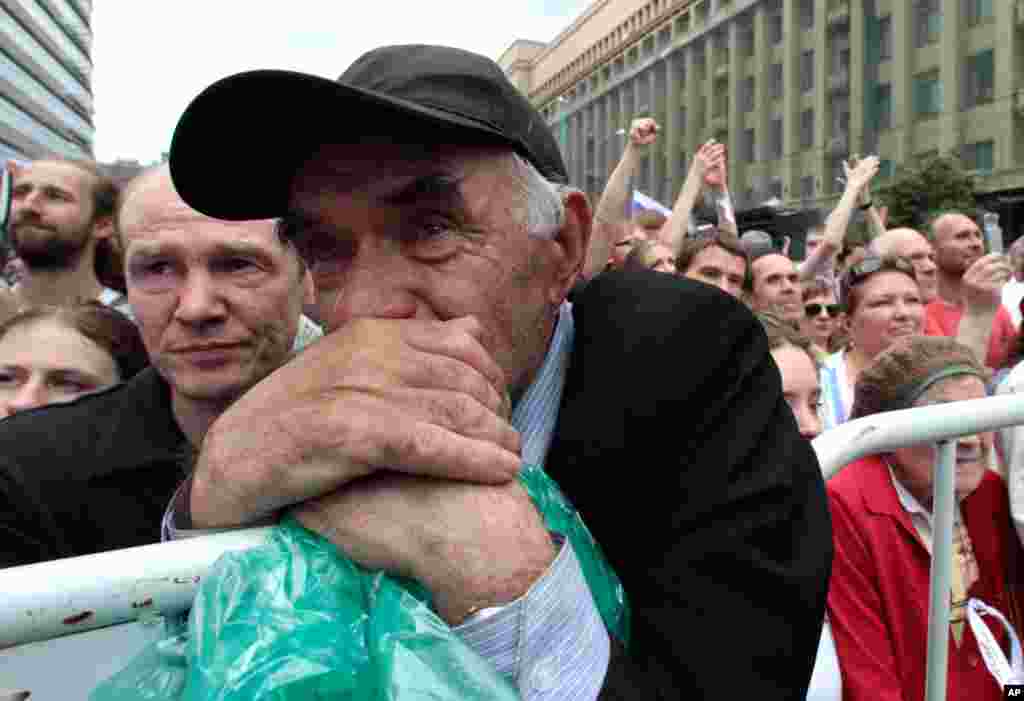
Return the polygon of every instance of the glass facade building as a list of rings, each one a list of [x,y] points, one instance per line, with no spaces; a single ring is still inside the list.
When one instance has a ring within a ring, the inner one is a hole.
[[[92,0],[0,0],[0,159],[31,160],[54,155],[75,158],[91,158],[94,136],[91,82],[92,67],[91,58],[92,36],[90,23]]]

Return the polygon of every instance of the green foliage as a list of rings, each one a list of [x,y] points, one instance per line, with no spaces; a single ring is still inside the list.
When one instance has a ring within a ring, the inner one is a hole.
[[[909,227],[925,232],[931,220],[940,213],[954,210],[974,217],[977,205],[974,193],[974,178],[963,169],[958,157],[952,156],[933,156],[913,165],[899,166],[892,182],[878,191],[878,197],[888,209],[887,228]]]

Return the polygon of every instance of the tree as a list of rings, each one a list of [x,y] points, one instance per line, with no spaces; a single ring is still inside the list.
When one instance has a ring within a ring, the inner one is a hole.
[[[950,156],[933,156],[912,166],[900,166],[892,182],[879,190],[878,195],[888,210],[887,228],[909,227],[924,232],[934,216],[946,211],[954,210],[974,217],[977,205],[974,193],[974,178],[964,171],[958,157]]]

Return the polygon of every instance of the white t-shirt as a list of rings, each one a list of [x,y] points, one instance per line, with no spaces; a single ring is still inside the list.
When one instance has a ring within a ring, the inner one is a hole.
[[[1002,304],[1008,311],[1015,327],[1019,329],[1022,319],[1020,304],[1024,296],[1024,283],[1012,278],[1009,282],[1005,283],[1002,289]]]

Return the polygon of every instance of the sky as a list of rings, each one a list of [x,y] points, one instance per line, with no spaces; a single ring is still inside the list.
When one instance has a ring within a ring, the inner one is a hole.
[[[192,98],[218,79],[243,70],[268,68],[296,70],[334,78],[365,51],[387,44],[420,43],[452,45],[496,58],[517,38],[550,41],[588,6],[590,0],[387,0],[357,3],[352,0],[191,0],[157,1],[93,0],[93,85],[96,158],[104,163],[123,158],[149,164],[167,150],[176,120]]]

